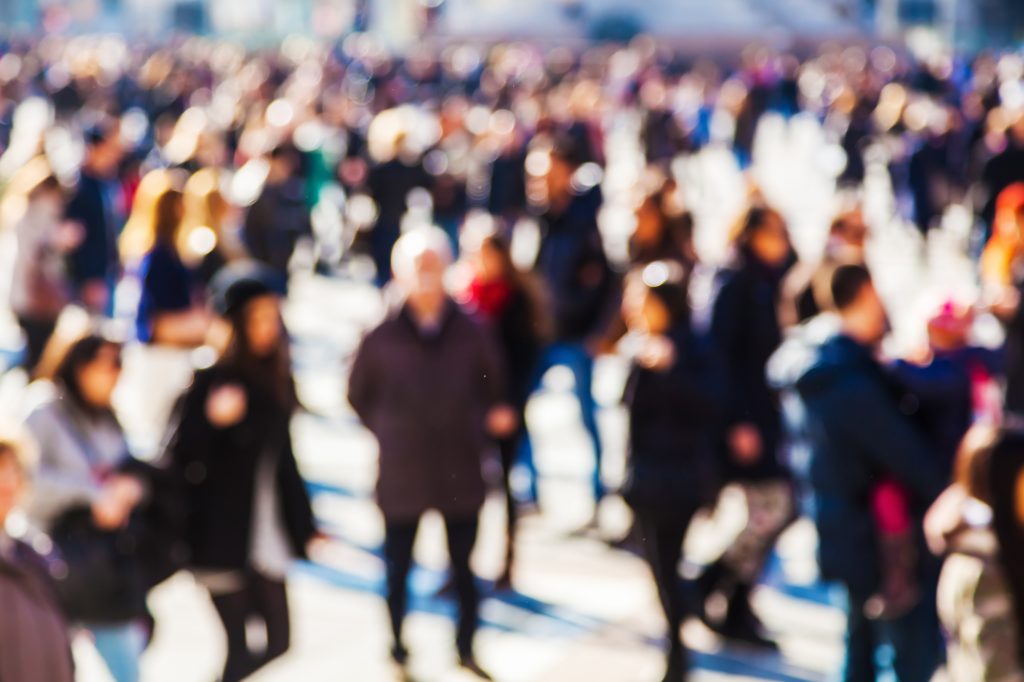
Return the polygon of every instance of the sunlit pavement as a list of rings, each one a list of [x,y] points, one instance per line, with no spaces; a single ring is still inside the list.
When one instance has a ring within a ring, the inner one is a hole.
[[[573,533],[592,516],[588,477],[594,461],[568,389],[572,379],[554,371],[530,406],[528,418],[537,444],[541,512],[522,520],[514,594],[490,594],[489,585],[504,553],[503,502],[496,494],[484,510],[475,564],[490,596],[483,602],[483,627],[478,640],[479,659],[497,680],[642,682],[661,678],[662,625],[653,584],[642,561],[595,536]],[[361,428],[344,399],[346,366],[362,329],[379,318],[380,300],[371,288],[347,280],[301,277],[293,285],[286,317],[295,340],[294,353],[301,397],[314,414],[300,414],[294,424],[297,454],[313,495],[317,517],[335,541],[315,563],[297,565],[290,580],[294,627],[293,650],[254,680],[397,680],[388,660],[390,637],[383,600],[382,524],[370,497],[376,470],[374,442]],[[801,520],[784,535],[755,598],[757,610],[781,646],[781,655],[729,647],[695,621],[686,625],[685,636],[696,653],[697,680],[824,680],[837,668],[841,653],[842,614],[815,579],[813,530]],[[972,279],[960,255],[956,224],[926,247],[899,222],[877,219],[889,215],[892,197],[883,174],[869,176],[865,204],[874,227],[872,256],[883,292],[892,306],[902,348],[916,343],[915,326],[932,301],[948,295],[973,291]],[[835,205],[827,180],[834,167],[815,121],[769,119],[762,130],[756,176],[766,196],[790,216],[798,246],[811,252]],[[160,625],[143,663],[146,682],[214,681],[224,652],[224,640],[207,595],[186,575],[180,575],[151,594],[151,605]],[[429,518],[422,526],[412,587],[415,594],[406,634],[414,679],[445,681],[472,679],[454,666],[452,604],[434,595],[444,578],[443,530],[437,518]],[[697,236],[705,254],[720,255],[727,225],[743,189],[728,152],[710,150],[679,169],[704,232]],[[611,486],[621,477],[625,418],[617,404],[625,368],[619,359],[600,360],[595,390],[603,407],[600,422],[606,446],[604,475]],[[711,556],[727,542],[742,514],[741,502],[727,494],[717,519],[702,519],[688,541],[696,560]],[[614,539],[624,533],[629,521],[621,503],[612,497],[601,509],[601,536]],[[89,643],[80,637],[75,650],[84,682],[106,680]],[[126,405],[146,384],[126,375]],[[630,172],[609,176],[608,183],[628,184]],[[604,225],[612,237],[624,227]],[[618,135],[630,137],[628,120]],[[609,158],[616,152],[613,133]],[[613,224],[617,206],[610,202]]]

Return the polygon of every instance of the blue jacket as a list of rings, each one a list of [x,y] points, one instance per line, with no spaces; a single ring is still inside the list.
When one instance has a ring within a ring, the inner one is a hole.
[[[804,407],[810,450],[808,476],[812,494],[811,513],[819,533],[819,561],[823,579],[843,582],[854,594],[867,595],[877,590],[879,561],[875,525],[869,503],[871,491],[883,475],[895,478],[911,493],[913,514],[919,518],[947,484],[940,464],[908,416],[901,411],[897,392],[868,349],[845,336],[838,334],[822,344],[811,361],[795,377],[795,385]]]

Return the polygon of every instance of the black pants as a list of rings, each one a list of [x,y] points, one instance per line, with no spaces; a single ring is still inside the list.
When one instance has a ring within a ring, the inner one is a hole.
[[[501,462],[503,469],[503,483],[506,501],[506,533],[507,537],[505,571],[510,574],[514,562],[515,552],[515,540],[518,517],[518,510],[511,484],[511,474],[514,467],[525,432],[525,409],[519,410],[520,427],[511,437],[500,439],[498,443]]]
[[[471,656],[473,640],[479,621],[478,611],[480,598],[470,564],[470,560],[477,534],[478,520],[475,516],[471,518],[445,518],[447,540],[459,609],[456,644],[460,655]],[[412,565],[414,544],[419,524],[419,519],[411,522],[386,521],[385,528],[384,553],[387,577],[387,600],[395,644],[401,646],[402,627],[407,610],[408,594],[408,578]]]
[[[682,657],[685,652],[681,636],[681,627],[687,615],[687,610],[681,587],[678,568],[683,552],[683,543],[689,526],[695,512],[683,513],[671,519],[635,510],[635,529],[642,547],[645,558],[652,572],[668,627],[669,657]]]
[[[226,682],[239,682],[288,651],[290,643],[290,628],[287,596],[284,582],[267,578],[255,573],[247,573],[245,580],[245,586],[237,592],[213,596],[213,603],[223,624],[227,638],[227,655],[222,680]],[[246,625],[254,617],[263,622],[266,630],[266,650],[254,653],[247,642]]]
[[[26,342],[24,356],[22,362],[22,367],[31,374],[35,369],[56,326],[56,320],[36,318],[18,315],[18,323],[24,334]]]

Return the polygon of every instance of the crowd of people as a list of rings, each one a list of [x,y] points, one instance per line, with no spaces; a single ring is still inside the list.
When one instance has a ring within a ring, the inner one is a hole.
[[[16,428],[0,445],[0,595],[19,616],[0,622],[0,680],[71,680],[70,633],[87,630],[116,682],[134,682],[154,626],[145,595],[171,575],[187,569],[209,593],[229,643],[221,680],[242,680],[289,650],[288,569],[324,544],[293,449],[290,426],[300,402],[281,310],[296,270],[374,281],[388,313],[362,340],[350,366],[347,401],[380,446],[376,502],[384,521],[384,580],[396,668],[409,663],[403,632],[415,538],[424,512],[443,515],[458,613],[455,644],[462,668],[489,679],[473,650],[483,593],[471,566],[481,508],[492,484],[507,500],[507,551],[495,590],[514,586],[517,517],[559,503],[539,495],[526,404],[550,367],[568,367],[593,458],[594,528],[604,498],[619,494],[634,513],[630,535],[612,543],[637,552],[648,563],[667,624],[665,682],[687,679],[691,664],[681,624],[696,617],[728,641],[770,650],[776,647],[750,601],[779,537],[803,513],[817,526],[820,576],[846,592],[846,654],[842,680],[876,680],[881,644],[889,644],[897,680],[926,682],[943,666],[959,680],[1024,680],[1024,508],[1024,304],[1024,60],[1017,54],[915,58],[889,48],[831,48],[800,58],[753,47],[731,62],[692,59],[647,40],[577,51],[528,45],[417,47],[398,57],[360,33],[333,47],[291,38],[274,51],[249,52],[228,42],[193,38],[154,48],[109,37],[8,41],[0,49],[0,223],[10,256],[9,306],[25,341],[15,370],[30,379]],[[974,216],[963,248],[977,267],[977,298],[944,302],[927,324],[927,349],[896,355],[883,345],[891,326],[871,269],[872,226],[858,203],[864,183],[880,169],[891,182],[893,215],[924,234],[944,229],[952,206]],[[835,219],[813,227],[815,251],[797,254],[788,216],[756,185],[756,132],[768,115],[813,118],[837,150]],[[593,386],[596,359],[617,353],[631,364],[622,399],[630,426],[624,483],[608,486]],[[749,183],[725,212],[735,225],[702,225],[680,163],[709,147],[729,150]],[[679,571],[690,522],[728,487],[742,491],[747,520],[725,552],[689,581]],[[125,362],[138,362],[150,379],[138,404],[115,410],[113,396]],[[696,235],[728,230],[726,258],[709,257]],[[973,333],[982,319],[1002,322],[1005,342],[983,345]],[[610,150],[628,120],[637,121],[630,159]],[[246,630],[255,619],[265,630],[265,646],[252,649]],[[490,460],[501,463],[497,482],[485,476]],[[532,226],[535,252],[522,256]]]

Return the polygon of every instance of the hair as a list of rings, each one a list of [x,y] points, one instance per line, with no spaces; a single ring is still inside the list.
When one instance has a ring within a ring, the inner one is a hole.
[[[97,333],[90,333],[72,343],[57,366],[53,379],[57,386],[61,388],[65,396],[77,410],[95,417],[102,416],[113,416],[112,411],[107,408],[98,408],[89,404],[85,399],[79,380],[80,370],[95,360],[103,348],[111,347],[121,351],[121,343]]]
[[[841,312],[849,308],[857,299],[865,287],[872,282],[870,274],[866,267],[858,264],[847,264],[840,266],[833,272],[830,287],[830,291],[836,310]]]
[[[34,467],[35,461],[35,454],[29,443],[26,439],[8,435],[0,435],[0,462],[8,461],[12,461],[23,476],[27,476],[31,472]]]
[[[757,204],[749,208],[741,217],[735,225],[732,231],[732,242],[734,249],[745,254],[749,254],[753,237],[773,219],[785,226],[786,222],[782,215],[777,210],[762,204]],[[789,239],[787,229],[787,240]]]
[[[659,240],[652,246],[639,244],[634,237],[630,239],[630,257],[638,261],[651,260],[645,256],[655,254],[659,257],[665,257],[670,252],[677,255],[690,267],[699,261],[694,244],[694,225],[691,213],[685,209],[677,196],[679,186],[673,178],[666,178],[645,193],[641,201],[641,206],[650,205],[657,210],[661,226]]]
[[[983,496],[987,494],[992,512],[992,528],[997,538],[999,549],[999,560],[1006,574],[1014,604],[1018,627],[1024,632],[1024,548],[1024,519],[1022,515],[1021,486],[1024,479],[1024,434],[1015,430],[999,429],[989,439],[981,438],[981,446],[965,447],[964,456],[979,460],[975,467],[978,477],[988,484],[979,491]]]
[[[257,356],[250,346],[247,327],[248,314],[251,309],[253,302],[266,296],[277,297],[272,291],[266,293],[252,297],[243,304],[230,310],[226,315],[231,331],[227,346],[216,364],[217,367],[237,372],[256,386],[265,389],[269,396],[277,400],[282,407],[290,412],[295,410],[299,405],[297,394],[291,371],[291,361],[290,348],[287,336],[282,329],[281,337],[273,352],[268,356]]]
[[[400,278],[410,273],[415,266],[415,260],[424,254],[429,252],[439,256],[446,266],[451,264],[453,260],[452,248],[448,235],[438,227],[424,227],[415,229],[402,235],[396,242],[393,248],[391,260],[392,270],[396,278]]]
[[[10,225],[23,217],[31,201],[44,191],[59,191],[61,186],[49,163],[45,157],[39,156],[30,160],[12,174],[4,190],[0,204],[0,228]]]
[[[512,257],[509,239],[495,229],[480,235],[479,248],[490,247],[498,254],[504,277],[513,288],[524,296],[528,304],[531,329],[537,339],[549,340],[553,333],[553,323],[548,312],[549,308],[543,288],[538,278],[516,266]]]
[[[953,481],[964,489],[968,495],[991,506],[993,501],[990,477],[992,455],[999,437],[999,429],[991,424],[979,423],[972,427],[965,436],[958,450],[954,464]]]
[[[689,284],[689,272],[678,262],[671,260],[660,260],[632,270],[631,277],[640,283],[664,305],[669,315],[671,328],[681,324],[690,320]]]
[[[124,261],[140,259],[156,245],[168,246],[177,249],[176,241],[181,223],[182,194],[180,188],[182,184],[181,172],[163,169],[148,172],[140,182],[132,203],[132,209],[119,241],[119,247]]]
[[[550,144],[550,152],[552,157],[565,163],[572,168],[577,168],[590,160],[590,155],[579,135],[575,135],[569,131],[559,131],[552,136]]]
[[[214,249],[223,248],[222,232],[224,227],[222,222],[228,202],[220,188],[220,182],[216,169],[204,168],[191,175],[185,184],[183,190],[183,215],[181,227],[178,233],[177,246],[179,253],[197,258],[206,254],[194,254],[188,240],[198,228],[207,228],[211,230],[216,239]]]

